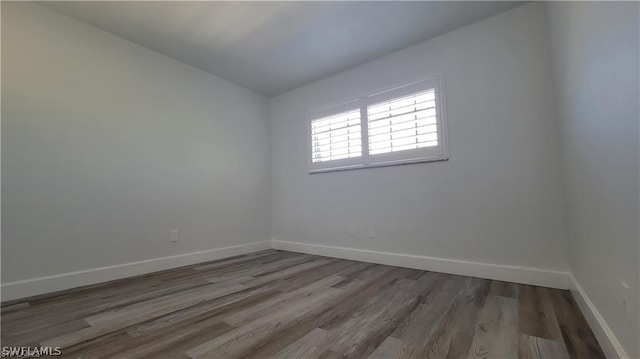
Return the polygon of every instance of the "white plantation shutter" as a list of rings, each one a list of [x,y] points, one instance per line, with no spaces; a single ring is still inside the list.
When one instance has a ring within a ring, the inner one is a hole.
[[[438,145],[438,136],[436,114],[435,89],[430,89],[426,91],[367,106],[369,154],[376,154],[409,150]]]
[[[311,124],[312,148],[312,163],[330,161],[355,157],[360,157],[362,154],[362,140],[360,110],[361,109],[357,108],[352,110],[334,115],[313,120]]]
[[[312,118],[310,124],[310,173],[323,171],[444,160],[448,159],[447,139],[438,78],[437,77],[373,94],[321,112]]]

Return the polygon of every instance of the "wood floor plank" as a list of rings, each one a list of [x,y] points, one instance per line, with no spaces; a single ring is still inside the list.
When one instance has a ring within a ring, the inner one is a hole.
[[[328,332],[320,328],[316,328],[275,355],[274,358],[283,359],[305,359],[317,357],[324,353]]]
[[[29,303],[27,302],[21,302],[10,305],[4,305],[0,308],[3,314],[7,314],[22,309],[29,307]]]
[[[151,357],[163,357],[163,354],[182,352],[197,343],[211,339],[235,328],[223,322],[214,316],[210,316],[199,320],[179,323],[171,327],[166,327],[156,331],[151,335],[132,337],[128,336],[126,332],[122,330],[70,347],[65,353],[75,357],[86,358],[128,358]]]
[[[136,297],[157,291],[161,283],[153,280],[148,282],[142,283],[138,286],[133,286],[129,283],[125,283],[122,287],[114,288],[108,285],[105,287],[105,291],[99,292],[94,289],[90,289],[86,295],[65,296],[55,297],[49,300],[40,300],[31,304],[27,310],[20,310],[2,317],[4,322],[27,322],[31,323],[35,320],[49,321],[52,315],[59,319],[60,314],[75,316],[76,318],[86,316],[86,312],[94,314],[102,310],[118,306],[124,302],[136,301]],[[186,285],[191,286],[201,285],[196,281],[191,281]],[[73,311],[67,310],[73,307]],[[174,287],[176,290],[182,290]]]
[[[557,340],[553,340],[525,335],[520,335],[519,358],[522,359],[569,359],[569,355],[563,342]],[[584,357],[589,359],[589,357]]]
[[[190,349],[185,353],[194,359],[201,358],[236,358],[241,356],[240,354],[256,342],[263,338],[270,336],[273,331],[279,327],[285,326],[290,322],[295,320],[295,315],[304,315],[304,313],[311,311],[320,303],[335,297],[339,294],[340,290],[334,288],[331,288],[321,293],[308,297],[306,301],[297,303],[276,312],[267,315],[221,336]]]
[[[343,356],[338,353],[335,352],[330,350],[327,350],[318,357],[318,359],[343,359]]]
[[[514,283],[493,280],[491,284],[490,294],[509,298],[518,299],[518,285]]]
[[[236,285],[232,284],[225,287],[216,286],[212,284],[210,289],[208,286],[186,291],[178,295],[160,298],[145,302],[135,304],[113,312],[109,312],[86,318],[91,327],[85,328],[72,333],[63,335],[44,341],[43,346],[59,347],[64,348],[91,338],[109,333],[153,318],[167,313],[191,306],[198,302],[209,299],[213,299],[242,289],[243,285]]]
[[[278,359],[417,358],[515,358],[516,353],[520,358],[605,358],[595,338],[569,292],[539,287],[282,251],[269,250],[256,253],[182,267],[0,304],[1,326],[0,335],[3,345],[32,346],[62,346],[63,358],[207,358]]]
[[[215,338],[234,329],[234,327],[224,322],[209,319],[191,324],[178,330],[172,330],[153,337],[139,337],[131,341],[128,348],[116,354],[115,356],[129,358],[156,358],[166,356],[170,354],[184,353],[193,346]],[[136,344],[135,340],[139,340]],[[104,358],[114,357],[108,356]]]
[[[391,336],[403,340],[403,346],[399,358],[419,358],[423,353],[427,344],[431,341],[439,326],[452,304],[461,293],[466,283],[464,277],[457,276],[449,278],[443,276],[442,280],[434,282],[433,289],[422,296],[419,304],[414,310],[395,330]]]
[[[2,344],[8,346],[30,346],[35,344],[38,345],[41,341],[46,340],[52,337],[62,335],[74,333],[78,331],[87,329],[91,326],[83,319],[77,319],[68,321],[56,322],[20,330],[2,334]]]
[[[195,265],[192,268],[196,270],[205,270],[215,268],[227,267],[233,264],[242,263],[251,261],[268,256],[273,256],[276,252],[272,250],[267,250],[244,255],[236,256],[225,259],[208,262]]]
[[[285,270],[292,267],[296,266],[300,264],[304,264],[318,260],[317,256],[309,255],[305,254],[298,257],[293,257],[289,259],[281,261],[280,265],[275,266],[267,266],[263,267],[260,271],[252,275],[256,277],[264,276],[276,273],[281,274]],[[282,264],[286,263],[286,265]]]
[[[606,358],[587,322],[577,305],[570,292],[547,288],[562,335],[565,344],[569,355],[572,359],[585,358],[591,358],[595,359]]]
[[[296,303],[303,302],[314,296],[322,292],[326,292],[329,288],[344,279],[337,275],[333,275],[293,291],[285,292],[281,295],[275,297],[271,299],[224,318],[225,322],[235,326],[240,326],[250,322],[270,313],[276,312]]]
[[[402,349],[402,341],[393,337],[389,336],[382,343],[367,359],[397,359],[399,356]]]
[[[305,286],[330,275],[336,274],[343,270],[344,270],[351,266],[357,265],[357,263],[345,260],[338,260],[327,265],[320,267],[307,270],[298,275],[283,279],[282,283],[277,288],[284,291],[291,291]]]
[[[133,345],[132,339],[124,330],[119,330],[78,343],[62,350],[62,357],[67,358],[96,358],[112,356],[117,353]]]
[[[379,265],[374,265],[368,267],[365,269],[356,273],[357,275],[340,283],[334,287],[342,289],[347,291],[353,288],[361,287],[364,283],[368,283],[376,278],[379,278],[383,274],[391,272],[394,268],[389,266]]]
[[[439,322],[439,326],[431,339],[424,348],[420,357],[435,358],[457,358],[466,357],[471,346],[473,334],[475,331],[475,325],[478,313],[483,306],[490,286],[490,281],[476,278],[469,278],[465,280],[466,284],[461,295],[458,296],[445,315],[443,319]]]
[[[221,261],[217,261],[205,264],[197,265],[192,268],[198,271],[210,271],[221,270],[224,272],[234,270],[242,269],[247,267],[247,265],[264,264],[283,259],[296,257],[289,252],[269,251],[259,256],[253,256],[241,257],[229,262]]]
[[[266,275],[301,264],[312,261],[314,257],[308,256],[302,256],[298,257],[291,257],[255,266],[249,266],[249,267],[231,272],[219,273],[219,272],[208,278],[207,281],[215,283],[221,283],[243,277],[250,279],[254,276],[258,276],[262,274]]]
[[[418,296],[411,290],[416,281],[403,279],[397,281],[366,301],[361,308],[336,328],[330,331],[330,349],[346,358],[363,358],[368,356],[381,344],[418,304]],[[353,330],[353,328],[367,328],[367,330]]]
[[[134,319],[141,321],[146,320],[151,317],[167,313],[187,307],[202,300],[213,299],[238,291],[245,288],[243,285],[236,283],[226,283],[223,285],[213,285],[204,286],[163,297],[138,303],[118,309],[87,317],[86,319],[92,326],[107,325],[121,321],[130,321]]]
[[[489,295],[480,313],[477,324],[471,348],[469,352],[468,359],[518,359],[518,342],[519,338],[518,329],[518,304],[516,299],[494,295]]]
[[[224,317],[269,300],[274,297],[281,294],[281,291],[269,290],[264,291],[248,292],[237,292],[230,295],[204,302],[198,304],[178,311],[172,312],[145,322],[128,327],[126,331],[133,337],[137,337],[143,335],[152,336],[158,331],[168,327],[172,328],[185,322],[189,323],[213,317],[217,317],[222,321]]]
[[[397,271],[392,267],[385,267],[376,277],[369,277],[369,281],[358,282],[358,286],[353,285],[348,290],[342,289],[342,294],[335,298],[320,305],[313,311],[299,317],[287,327],[282,327],[273,332],[271,336],[263,339],[241,355],[245,359],[260,359],[272,356],[310,331],[316,328],[320,328],[332,322],[340,322],[351,315],[362,305],[363,301],[376,293],[390,283],[398,279]]]
[[[526,335],[543,338],[551,340],[561,340],[562,336],[560,330],[557,319],[546,288],[523,285],[519,285],[519,332]]]
[[[250,287],[252,287],[264,285],[274,281],[280,281],[286,278],[290,278],[299,275],[304,275],[305,271],[324,266],[336,261],[335,259],[333,260],[322,258],[317,258],[312,261],[303,263],[280,271],[279,272],[263,275],[256,275],[250,280],[241,283]]]
[[[341,288],[345,287],[364,271],[376,265],[373,264],[361,262],[356,264],[341,272],[341,276],[344,277],[344,280],[333,287],[337,288]]]

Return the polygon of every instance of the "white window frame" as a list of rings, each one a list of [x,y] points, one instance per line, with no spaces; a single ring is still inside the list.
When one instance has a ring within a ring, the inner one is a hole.
[[[354,100],[319,110],[309,111],[307,140],[309,173],[318,173],[354,169],[438,161],[444,161],[449,159],[448,132],[446,118],[444,96],[441,85],[440,76],[432,76],[427,79],[375,92]],[[430,147],[394,152],[370,155],[368,147],[369,143],[367,107],[371,105],[420,92],[434,88],[436,108],[436,122],[438,137],[438,145]],[[330,161],[312,162],[312,122],[317,119],[360,108],[361,116],[360,115],[361,126],[362,156]]]

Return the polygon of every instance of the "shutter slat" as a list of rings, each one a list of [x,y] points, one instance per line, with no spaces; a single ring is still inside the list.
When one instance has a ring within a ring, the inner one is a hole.
[[[359,133],[354,133],[352,134],[346,134],[333,137],[327,137],[316,139],[315,138],[311,141],[320,145],[333,144],[335,144],[347,141],[354,140],[358,140],[358,142],[361,138],[361,134]]]
[[[381,102],[369,105],[368,109],[368,113],[373,114],[390,109],[395,109],[417,104],[429,101],[435,101],[435,93],[434,88],[430,90],[406,96],[402,96],[394,99]]]
[[[434,88],[430,90],[372,105],[367,106],[368,120],[367,118],[369,151],[371,155],[430,147],[439,145],[435,92]]]
[[[393,125],[389,126],[380,127],[373,129],[369,129],[369,136],[371,137],[383,134],[388,134],[393,133],[399,131],[405,131],[411,129],[419,131],[437,131],[437,125],[433,122],[418,122],[410,122],[396,126]]]
[[[312,128],[318,130],[324,127],[343,123],[353,121],[359,124],[360,118],[360,112],[350,111],[341,114],[335,115],[328,117],[320,118],[312,122]]]
[[[353,151],[349,150],[349,151],[343,149],[341,150],[331,151],[330,155],[329,152],[330,151],[326,151],[327,154],[323,156],[319,154],[314,156],[314,158],[319,159],[325,160],[329,160],[336,159],[333,157],[345,155],[350,155]],[[352,148],[352,150],[355,149],[359,149],[357,148]]]
[[[321,162],[354,157],[358,157],[362,155],[361,129],[360,108],[322,118],[317,119],[312,121],[311,126],[312,151],[311,152],[312,162]]]
[[[312,135],[312,139],[315,140],[336,139],[339,137],[346,137],[350,136],[353,138],[361,138],[361,131],[360,126],[354,126],[356,127],[345,129],[340,129],[332,131],[328,133],[323,133],[316,135]]]
[[[435,117],[436,115],[435,107],[428,108],[422,109],[415,111],[392,115],[387,116],[374,119],[369,118],[369,128],[374,127],[377,125],[387,123],[390,121],[397,122],[401,122],[413,119],[420,118],[424,118]]]
[[[338,130],[350,128],[360,128],[360,124],[359,122],[357,123],[349,124],[345,122],[345,124],[343,125],[337,126],[339,125],[331,126],[326,126],[326,130],[324,127],[320,130],[316,131],[314,128],[313,134],[316,135],[320,135],[320,134],[332,132]]]
[[[401,116],[407,114],[414,113],[419,111],[431,109],[435,109],[435,101],[430,101],[425,103],[408,106],[397,109],[389,108],[389,109],[372,114],[368,113],[368,118],[372,121],[392,117]]]
[[[404,133],[396,135],[394,134],[390,135],[390,134],[379,135],[374,138],[370,137],[369,144],[372,145],[378,143],[382,143],[380,142],[386,143],[390,141],[394,141],[407,138],[420,138],[430,134],[429,138],[433,137],[427,141],[437,140],[437,131],[432,131],[428,132],[416,134],[412,134]]]
[[[420,148],[437,146],[439,142],[435,141],[428,141],[430,142],[425,142],[418,144],[403,145],[399,146],[387,147],[382,148],[370,149],[370,154],[374,155],[378,154],[408,150],[418,149]]]
[[[320,153],[338,149],[347,148],[351,148],[360,147],[361,143],[359,139],[355,140],[346,141],[336,144],[331,144],[315,145],[313,151],[315,153]]]
[[[399,106],[394,106],[394,104],[390,104],[385,106],[377,106],[377,109],[369,109],[368,114],[370,118],[372,117],[374,118],[390,111],[399,112],[410,112],[417,108],[422,109],[424,108],[435,107],[435,102],[432,98],[428,100],[418,101],[414,103],[406,104]]]

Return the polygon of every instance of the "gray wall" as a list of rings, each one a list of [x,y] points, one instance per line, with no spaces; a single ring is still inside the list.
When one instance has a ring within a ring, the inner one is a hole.
[[[587,2],[549,3],[549,17],[561,134],[562,151],[568,214],[571,271],[598,309],[631,358],[640,358],[638,312],[640,235],[639,230],[639,95],[639,3]],[[625,313],[622,302],[623,295],[621,285],[623,281],[631,286],[630,319]]]
[[[12,281],[269,239],[270,186],[268,132],[268,101],[260,95],[137,45],[36,5],[2,2],[2,283]],[[170,243],[170,229],[179,229],[180,242]]]
[[[545,4],[535,3],[526,5],[379,59],[272,99],[271,106],[273,183],[272,196],[272,237],[280,240],[430,256],[495,264],[517,265],[556,270],[567,270],[567,249],[563,216],[557,127],[552,106],[551,76]],[[307,141],[308,111],[357,97],[388,86],[427,77],[435,73],[442,74],[446,98],[450,139],[450,161],[309,175],[307,171]],[[375,225],[375,239],[368,238],[367,227]]]

